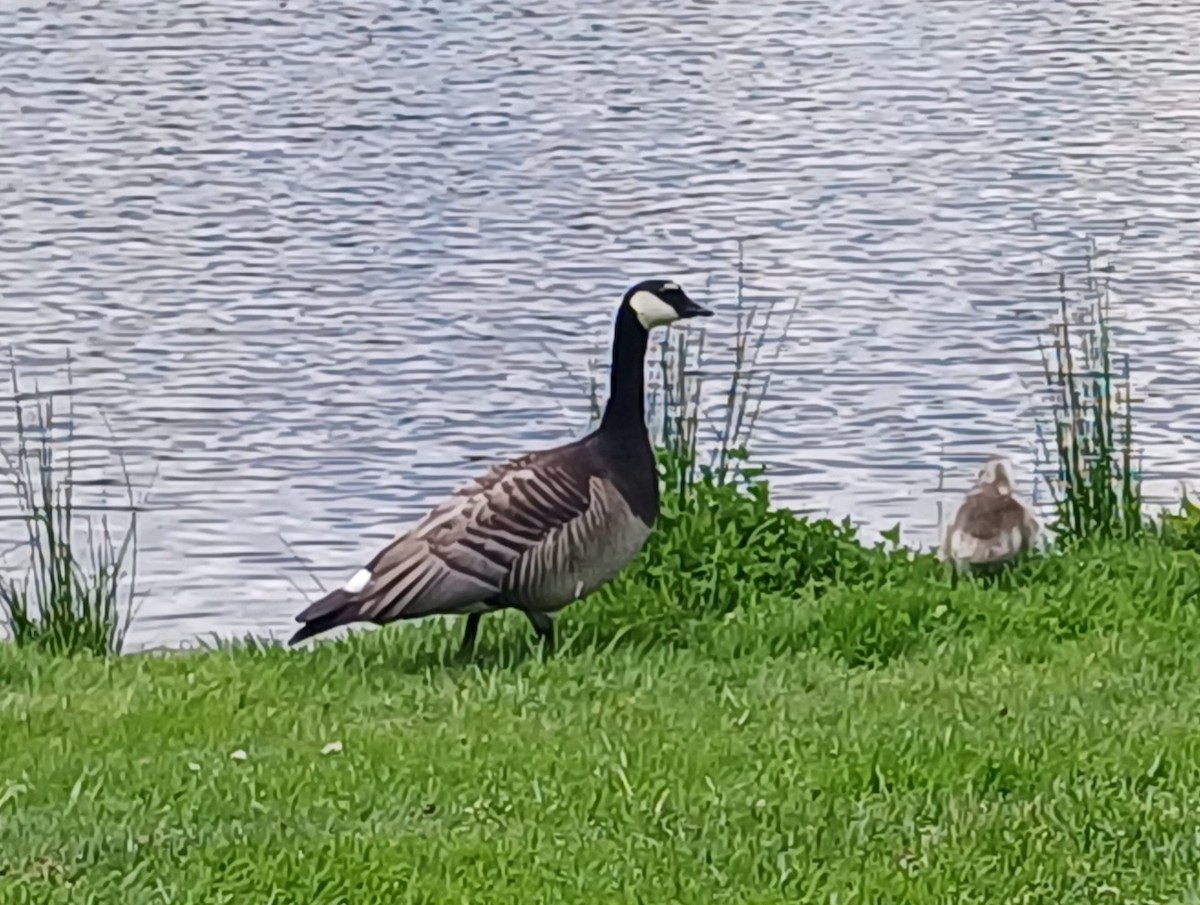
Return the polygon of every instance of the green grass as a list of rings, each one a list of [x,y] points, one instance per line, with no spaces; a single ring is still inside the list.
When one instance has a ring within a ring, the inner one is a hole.
[[[1052,389],[1056,390],[1057,544],[1013,569],[1003,583],[951,578],[930,552],[902,548],[898,529],[868,547],[849,521],[807,520],[773,505],[768,482],[743,453],[770,377],[755,311],[739,306],[742,328],[715,407],[694,374],[710,371],[702,344],[676,337],[662,352],[668,380],[656,405],[664,491],[662,518],[640,558],[614,582],[563,615],[558,655],[543,661],[523,617],[490,616],[473,664],[456,661],[460,624],[429,620],[296,650],[255,641],[182,655],[54,656],[54,645],[0,645],[0,903],[580,903],[1200,903],[1200,567],[1200,508],[1190,503],[1148,530],[1133,469],[1129,397],[1114,394],[1107,334],[1107,310],[1081,335],[1065,307]]]
[[[1055,582],[1030,577],[1005,593],[966,582],[955,590],[918,580],[769,601],[723,618],[688,618],[678,633],[607,635],[617,615],[595,600],[567,620],[562,654],[544,663],[516,616],[484,635],[477,664],[454,666],[458,627],[430,623],[363,635],[305,652],[243,645],[201,654],[65,660],[0,646],[0,901],[40,903],[398,902],[1195,902],[1200,850],[1200,615],[1200,557],[1162,545],[1074,552]],[[869,650],[891,654],[874,668],[853,667]]]
[[[1200,552],[1200,505],[1185,495],[1177,513],[1167,512],[1163,514],[1161,521],[1161,533],[1166,542],[1177,548]]]

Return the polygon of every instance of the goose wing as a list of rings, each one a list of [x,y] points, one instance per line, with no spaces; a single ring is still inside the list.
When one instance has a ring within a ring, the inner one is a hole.
[[[556,451],[531,455],[496,468],[434,509],[425,519],[384,548],[342,588],[312,605],[296,618],[303,623],[319,620],[386,622],[431,614],[465,612],[498,594],[514,563],[524,554],[588,511],[592,499],[588,469],[568,468]]]

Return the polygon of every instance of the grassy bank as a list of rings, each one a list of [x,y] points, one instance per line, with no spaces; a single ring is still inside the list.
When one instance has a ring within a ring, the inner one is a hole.
[[[489,616],[473,664],[455,660],[461,625],[429,621],[295,650],[249,642],[199,654],[110,656],[110,642],[63,647],[34,632],[20,645],[0,645],[0,903],[580,903],[789,903],[1200,902],[1200,507],[1190,506],[1156,524],[1142,510],[1133,461],[1129,392],[1113,382],[1110,345],[1084,330],[1082,358],[1060,351],[1046,375],[1059,403],[1052,410],[1058,543],[997,581],[951,580],[934,556],[895,543],[864,544],[848,522],[803,519],[772,504],[768,482],[741,455],[766,388],[755,343],[739,344],[726,404],[715,413],[717,444],[706,454],[698,394],[681,377],[697,369],[687,344],[668,348],[659,437],[663,452],[664,513],[641,558],[616,581],[565,614],[557,656],[543,661],[523,617]],[[59,546],[67,588],[88,585],[88,561]],[[1061,345],[1081,332],[1064,307]],[[54,531],[54,492],[40,496]]]
[[[374,633],[305,652],[244,647],[194,655],[62,659],[0,646],[0,901],[36,903],[407,902],[1171,902],[1192,901],[1200,855],[1200,615],[1200,563],[1192,553],[1124,545],[1072,555],[1059,579],[1005,591],[894,583],[860,591],[775,599],[719,619],[684,619],[666,636],[645,628],[615,638],[607,605],[581,610],[562,656],[543,663],[516,617],[490,628],[475,665],[454,666],[457,625]],[[885,665],[850,665],[886,652]]]
[[[618,583],[569,612],[559,655],[544,662],[521,617],[491,617],[474,664],[455,662],[460,626],[428,622],[299,650],[240,644],[204,654],[66,657],[0,644],[0,902],[43,903],[846,902],[1182,902],[1196,900],[1200,837],[1200,556],[1193,548],[1195,519],[1130,539],[1085,543],[1023,564],[1005,585],[950,581],[929,555],[862,546],[844,524],[806,522],[772,507],[764,484],[742,487],[708,477],[691,484],[689,503],[674,502],[653,548]]]

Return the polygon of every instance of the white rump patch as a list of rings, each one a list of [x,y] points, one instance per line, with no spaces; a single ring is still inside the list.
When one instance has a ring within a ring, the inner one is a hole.
[[[649,330],[655,327],[670,324],[680,318],[675,309],[652,292],[643,290],[634,294],[630,302],[630,306],[637,316],[643,327]]]
[[[363,568],[356,572],[343,587],[343,590],[348,593],[355,594],[363,590],[370,581],[372,577],[372,573],[367,569]]]

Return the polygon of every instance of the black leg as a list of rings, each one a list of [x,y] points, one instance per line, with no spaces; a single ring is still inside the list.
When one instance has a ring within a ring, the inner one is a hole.
[[[471,656],[474,652],[476,640],[481,619],[483,614],[481,613],[472,613],[468,615],[466,627],[461,647],[458,654],[463,657]]]
[[[539,638],[543,644],[543,651],[548,656],[554,654],[556,642],[554,617],[548,614],[526,611],[526,615],[532,624]]]

